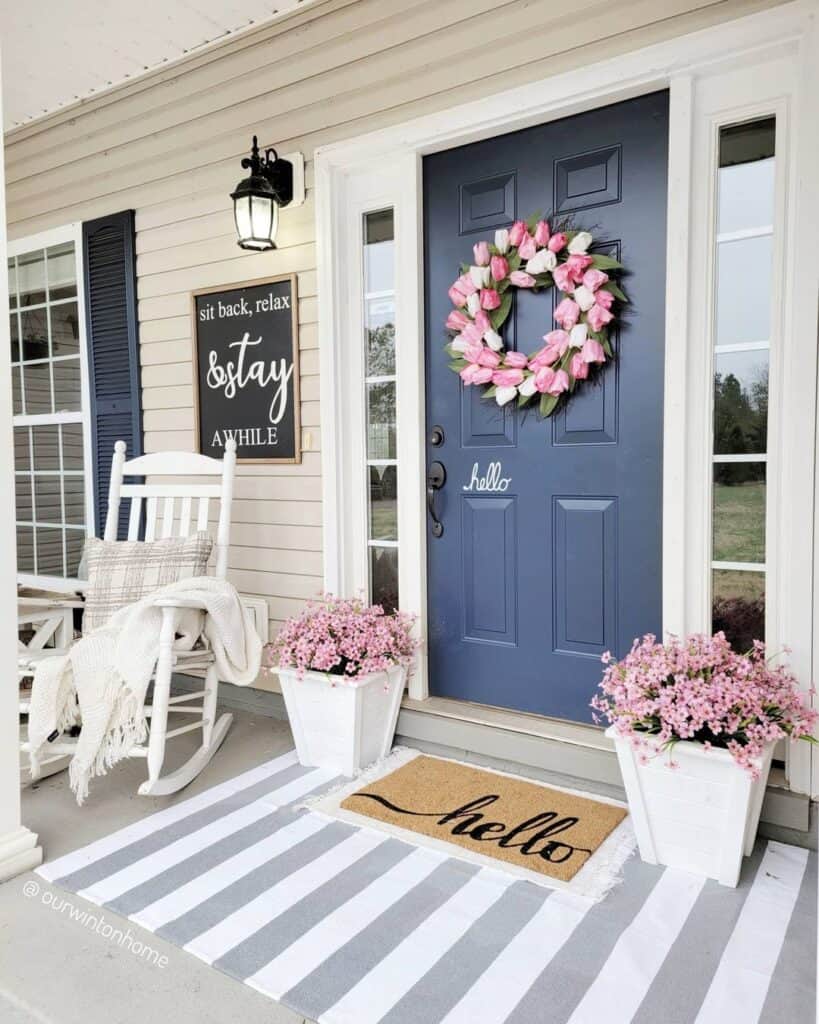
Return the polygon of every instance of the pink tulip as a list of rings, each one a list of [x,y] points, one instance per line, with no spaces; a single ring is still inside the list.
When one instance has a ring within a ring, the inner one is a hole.
[[[613,315],[610,311],[599,304],[595,303],[587,312],[587,321],[592,330],[599,332],[603,327],[614,319]]]
[[[474,344],[480,343],[482,340],[482,331],[478,328],[477,323],[469,322],[462,332],[460,337],[469,343]]]
[[[562,356],[556,345],[547,345],[533,356],[528,364],[529,369],[536,370],[542,367],[551,366]]]
[[[582,280],[582,284],[594,293],[604,284],[608,282],[609,278],[607,274],[602,271],[595,269],[589,269],[585,271]]]
[[[547,389],[548,393],[553,396],[557,396],[569,389],[570,384],[568,376],[565,370],[561,369],[556,372],[550,385]]]
[[[571,268],[565,263],[560,263],[552,272],[553,279],[558,288],[565,293],[573,290],[574,284],[573,274]]]
[[[588,365],[583,358],[581,353],[577,352],[572,357],[570,363],[570,374],[577,380],[583,380],[588,377],[589,369]]]
[[[537,249],[537,245],[535,240],[527,231],[519,246],[519,254],[522,260],[529,260],[535,256]]]
[[[474,375],[472,382],[477,385],[489,383],[492,379],[494,371],[491,367],[479,366]]]
[[[512,284],[518,287],[525,288],[533,287],[536,283],[535,278],[524,271],[516,270],[511,273],[509,278]]]
[[[477,361],[479,365],[493,369],[495,369],[500,365],[501,359],[498,353],[488,348],[484,348],[481,353]]]
[[[596,304],[607,310],[610,310],[614,301],[614,296],[611,292],[604,289],[601,289],[595,293],[595,298]]]
[[[470,275],[468,273],[462,275],[455,284],[467,297],[477,292],[477,287],[474,283]]]
[[[459,307],[465,306],[467,301],[467,296],[460,290],[457,283],[449,288],[448,293],[450,299],[454,306]]]
[[[482,336],[486,331],[491,329],[491,323],[487,313],[483,310],[479,310],[475,316],[474,322]]]
[[[488,310],[496,309],[500,304],[501,300],[497,291],[493,289],[482,289],[480,295],[480,304],[483,309]]]
[[[465,385],[471,385],[474,381],[474,377],[476,373],[480,368],[476,363],[470,363],[460,371],[459,375]]]
[[[473,246],[474,261],[477,266],[487,266],[490,262],[490,255],[488,243],[485,241],[480,241]]]
[[[463,351],[464,358],[471,363],[477,363],[484,349],[482,342],[477,343],[467,343],[467,344]]]
[[[580,353],[581,356],[586,363],[596,363],[600,364],[605,362],[606,358],[604,350],[600,342],[589,337],[584,343]]]
[[[570,338],[568,334],[565,330],[553,330],[543,336],[543,340],[547,342],[547,345],[556,346],[561,356],[565,353],[570,343]]]
[[[506,278],[509,272],[509,264],[505,257],[497,255],[491,258],[490,267],[492,278],[497,282],[501,281]]]
[[[588,269],[592,262],[592,257],[584,253],[578,254],[571,254],[566,261],[566,265],[571,268],[574,281],[579,284],[582,280],[584,272]]]
[[[534,235],[535,240],[538,246],[542,247],[547,246],[550,239],[550,226],[548,222],[543,220],[541,220],[537,223]]]
[[[459,310],[452,310],[447,317],[446,326],[447,328],[454,331],[460,331],[470,323],[469,318]]]
[[[521,220],[519,220],[514,222],[514,223],[509,230],[509,244],[516,247],[519,246],[528,232],[525,222]]]
[[[535,387],[538,392],[542,393],[546,393],[554,382],[555,376],[554,370],[551,367],[545,366],[538,369],[535,375]]]
[[[564,298],[559,304],[554,312],[554,320],[562,326],[564,330],[569,330],[576,325],[580,314],[580,308],[578,304],[569,298]]]
[[[527,366],[528,361],[527,357],[524,353],[516,351],[508,351],[504,357],[504,364],[509,367],[516,368],[523,368]]]
[[[558,253],[565,247],[567,240],[566,234],[559,232],[551,236],[548,243],[548,248],[553,252]]]
[[[501,369],[494,372],[492,376],[492,383],[499,387],[517,387],[523,380],[523,371],[520,369]]]

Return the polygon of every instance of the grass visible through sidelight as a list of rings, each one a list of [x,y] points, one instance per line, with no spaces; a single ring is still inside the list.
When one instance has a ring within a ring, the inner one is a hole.
[[[765,562],[765,483],[760,481],[730,485],[715,483],[713,505],[713,560],[718,561],[749,562]]]

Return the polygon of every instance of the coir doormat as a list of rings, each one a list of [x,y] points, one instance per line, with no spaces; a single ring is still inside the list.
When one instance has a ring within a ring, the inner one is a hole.
[[[339,804],[342,809],[406,830],[564,882],[571,881],[628,814],[622,806],[541,785],[521,778],[431,756],[418,755],[369,784],[356,789]]]

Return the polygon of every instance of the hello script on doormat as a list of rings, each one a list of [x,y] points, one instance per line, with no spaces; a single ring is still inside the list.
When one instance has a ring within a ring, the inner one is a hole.
[[[422,755],[347,796],[340,805],[343,809],[438,840],[566,882],[572,879],[625,817],[626,809],[510,776],[443,759]]]

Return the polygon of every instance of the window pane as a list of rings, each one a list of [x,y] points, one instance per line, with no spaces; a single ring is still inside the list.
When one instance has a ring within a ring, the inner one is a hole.
[[[42,426],[33,426],[32,431],[34,450],[33,455],[35,472],[49,470],[56,471],[60,469],[59,446],[59,429],[57,425],[46,425]]]
[[[78,411],[81,407],[81,386],[79,357],[64,360],[53,361],[54,391],[54,401],[55,411]]]
[[[49,291],[49,299],[52,301],[76,295],[76,265],[73,242],[69,242],[50,248],[47,252],[47,272]]]
[[[368,376],[389,376],[395,374],[395,351],[394,300],[391,298],[367,300],[366,307],[367,363],[366,372]]]
[[[18,571],[30,573],[34,573],[34,528],[30,526],[22,526],[18,525],[16,529],[17,551],[17,563]]]
[[[393,215],[392,210],[388,210],[365,215],[365,261],[364,272],[366,293],[390,291],[394,288],[394,248]]]
[[[69,302],[50,307],[50,316],[52,355],[57,356],[79,354],[79,330],[77,306],[76,302]]]
[[[29,475],[17,474],[15,480],[16,516],[17,520],[33,521],[32,508],[31,479]]]
[[[20,357],[19,332],[19,320],[17,312],[11,312],[10,317],[11,355],[12,362],[19,361]]]
[[[29,306],[44,303],[46,299],[45,282],[45,265],[44,254],[41,250],[17,256],[17,271],[20,306]]]
[[[17,306],[17,274],[15,261],[13,257],[8,259],[8,280],[9,300],[10,308],[13,309]]]
[[[37,527],[36,531],[37,545],[37,573],[39,574],[64,576],[63,549],[63,530]]]
[[[17,415],[23,412],[22,399],[22,369],[18,366],[13,366],[11,370],[12,378],[13,414]]]
[[[66,554],[67,560],[66,571],[66,575],[70,577],[77,577],[85,540],[85,534],[83,531],[67,529],[66,532]]]
[[[23,375],[25,410],[27,414],[43,414],[52,412],[50,365],[48,361],[44,363],[28,364],[24,366]]]
[[[717,259],[716,338],[717,345],[736,344],[770,340],[770,279],[772,264],[772,236],[761,236],[719,243]]]
[[[766,503],[765,463],[719,463],[714,466],[713,523],[713,557],[714,561],[765,563],[765,517]]]
[[[744,652],[750,649],[754,639],[765,640],[765,574],[754,572],[715,570],[713,574],[712,589],[712,603],[713,627],[715,631],[723,630],[736,651]]]
[[[367,384],[367,420],[368,424],[367,453],[369,459],[396,459],[396,421],[395,382]]]
[[[34,478],[34,494],[35,522],[42,524],[61,524],[63,520],[62,514],[61,481],[59,475],[51,476],[40,476],[35,473]]]
[[[82,425],[78,423],[63,424],[61,428],[63,449],[62,453],[64,470],[84,470]]]
[[[65,522],[70,524],[83,525],[85,521],[85,511],[84,478],[81,474],[74,476],[67,476],[63,478],[63,483],[65,510]]]
[[[397,540],[397,466],[369,466],[370,524],[369,538],[373,540]]]
[[[719,208],[718,233],[727,233],[772,226],[774,203],[775,165],[773,157],[755,162],[722,168],[719,175]]]
[[[766,453],[767,447],[768,366],[769,357],[767,349],[742,352],[718,353],[715,362],[714,453],[721,454]]]
[[[394,611],[398,606],[398,552],[396,548],[384,548],[370,547],[370,591],[372,603],[381,604],[386,612]]]
[[[33,310],[24,310],[20,317],[20,326],[22,341],[22,359],[27,361],[47,359],[49,355],[48,342],[48,312],[46,306]]]
[[[15,470],[20,471],[29,471],[31,467],[30,450],[30,428],[26,427],[14,427],[14,446]]]

